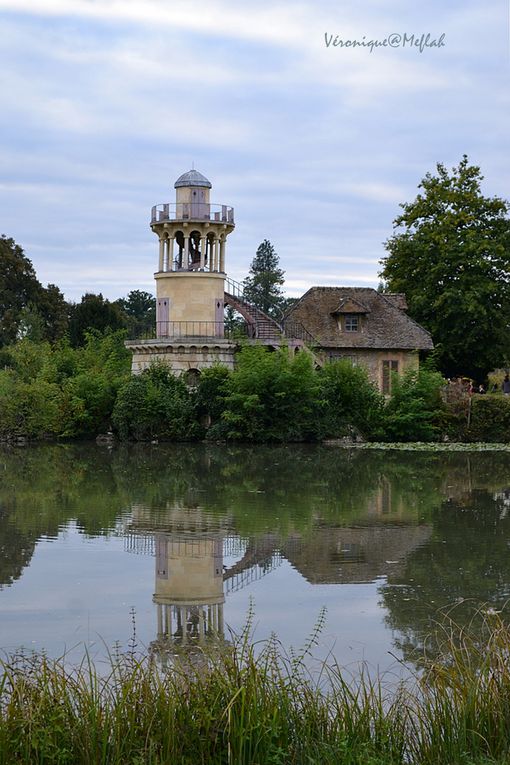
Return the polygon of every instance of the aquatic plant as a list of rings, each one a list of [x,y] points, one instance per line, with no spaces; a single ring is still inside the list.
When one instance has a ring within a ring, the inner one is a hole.
[[[318,674],[311,674],[304,659],[317,641],[320,624],[303,651],[287,654],[274,635],[262,646],[251,642],[248,629],[228,647],[214,653],[196,652],[187,656],[174,652],[169,667],[163,672],[155,657],[138,657],[134,643],[126,655],[113,655],[106,670],[86,657],[78,667],[68,667],[65,657],[53,661],[44,655],[19,653],[0,662],[0,764],[100,765],[186,763],[234,765],[323,763],[357,765],[403,765],[508,763],[510,754],[508,723],[510,716],[510,631],[499,615],[487,609],[481,628],[460,628],[450,619],[439,629],[439,647],[414,685],[386,688],[381,680],[373,680],[363,670],[355,682],[337,666],[324,664]]]

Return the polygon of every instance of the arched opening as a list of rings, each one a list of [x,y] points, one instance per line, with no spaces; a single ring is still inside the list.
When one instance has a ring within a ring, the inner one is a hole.
[[[200,379],[200,369],[192,368],[183,373],[183,378],[185,383],[189,388],[197,387],[199,383]]]
[[[201,236],[199,231],[194,230],[190,233],[189,240],[189,268],[192,270],[199,270],[201,261],[200,240]]]
[[[174,255],[174,261],[173,265],[175,271],[183,267],[184,240],[184,235],[183,231],[176,231],[175,236],[175,241],[177,246]]]

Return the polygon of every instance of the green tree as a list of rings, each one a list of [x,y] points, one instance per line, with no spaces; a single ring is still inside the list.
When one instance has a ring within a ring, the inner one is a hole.
[[[59,289],[50,283],[45,289],[38,280],[31,261],[25,255],[23,250],[13,239],[2,236],[0,240],[0,346],[8,344],[25,337],[35,340],[48,340],[53,341],[63,336],[67,329],[69,307]]]
[[[285,346],[272,353],[264,346],[245,346],[238,355],[237,365],[229,380],[221,426],[211,428],[209,437],[223,436],[231,440],[266,442],[304,441],[316,439],[317,419],[320,392],[318,380],[313,365],[312,358],[305,350],[294,356]]]
[[[276,318],[280,316],[284,301],[281,286],[284,282],[284,271],[279,268],[279,257],[270,242],[266,239],[259,246],[250,267],[250,274],[243,282],[245,297],[263,311]]]
[[[95,294],[87,293],[82,297],[81,302],[72,306],[69,325],[69,333],[71,344],[75,347],[83,346],[87,331],[94,329],[102,332],[124,328],[126,324],[123,314],[119,306],[104,299],[102,294]]]
[[[384,403],[384,398],[369,379],[366,369],[361,366],[354,366],[349,360],[343,359],[325,365],[318,373],[321,389],[321,397],[323,402],[322,423],[322,434],[326,437],[350,436],[358,433],[366,439],[375,440],[381,436],[381,431]]]
[[[18,335],[18,330],[23,310],[36,305],[41,288],[36,276],[32,263],[25,255],[23,249],[12,239],[2,235],[0,239],[0,345],[5,345],[15,341]]]
[[[113,305],[118,306],[125,315],[127,328],[130,335],[137,335],[138,333],[153,329],[156,321],[156,299],[151,293],[140,290],[134,290],[128,293],[127,297],[117,300]]]
[[[171,440],[194,440],[199,430],[196,422],[192,396],[182,377],[176,377],[166,364],[155,363],[140,374],[132,376],[119,390],[113,413],[113,422],[121,439],[148,440],[156,439]]]
[[[467,375],[479,379],[484,377],[488,371],[500,365],[508,358],[509,342],[508,319],[510,308],[510,236],[509,203],[497,197],[487,197],[482,194],[480,168],[469,164],[465,154],[459,165],[450,172],[439,162],[435,176],[428,172],[418,187],[422,190],[412,202],[401,205],[403,211],[394,222],[396,232],[384,243],[389,253],[382,261],[383,268],[381,274],[391,292],[405,292],[411,316],[431,332],[437,349],[439,368],[446,376]]]

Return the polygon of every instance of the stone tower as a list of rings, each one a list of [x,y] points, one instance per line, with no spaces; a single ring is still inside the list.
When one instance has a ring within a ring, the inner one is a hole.
[[[211,182],[196,170],[192,169],[180,176],[174,184],[176,191],[175,203],[164,203],[153,206],[151,214],[151,229],[157,235],[159,243],[158,269],[155,274],[157,298],[156,337],[144,340],[127,341],[127,345],[133,352],[132,371],[137,374],[158,358],[168,363],[175,373],[197,373],[203,368],[219,362],[233,368],[235,346],[224,339],[225,258],[227,237],[234,229],[234,212],[231,206],[210,203]]]

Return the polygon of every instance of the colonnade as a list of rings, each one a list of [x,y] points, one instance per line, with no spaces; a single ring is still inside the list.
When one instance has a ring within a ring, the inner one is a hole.
[[[180,638],[183,644],[192,638],[201,642],[208,636],[214,635],[221,638],[224,634],[223,603],[219,603],[208,605],[174,605],[157,603],[157,639]]]
[[[193,236],[193,232],[189,235],[183,235],[178,238],[174,235],[163,234],[159,239],[159,261],[158,268],[159,272],[164,272],[186,270],[195,270],[225,273],[225,246],[226,242],[224,236],[207,235]]]

